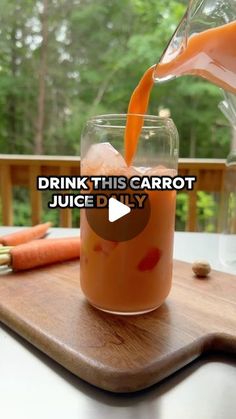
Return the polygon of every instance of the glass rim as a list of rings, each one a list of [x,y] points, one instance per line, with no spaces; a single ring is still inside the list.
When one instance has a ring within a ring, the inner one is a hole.
[[[110,128],[125,129],[126,125],[126,121],[128,116],[131,116],[143,118],[144,122],[142,129],[155,129],[159,128],[165,124],[171,124],[175,125],[173,119],[169,117],[165,117],[154,115],[145,114],[129,113],[123,113],[121,114],[106,114],[98,115],[90,117],[87,121],[87,124],[91,123],[95,126],[102,128]],[[106,122],[111,122],[114,120],[121,121],[125,121],[123,124],[119,125],[113,125],[111,124],[107,125]],[[145,125],[145,121],[147,122],[160,123],[165,123],[162,125]]]

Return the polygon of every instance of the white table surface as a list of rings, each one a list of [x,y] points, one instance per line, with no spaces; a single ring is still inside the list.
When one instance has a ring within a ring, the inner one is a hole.
[[[82,381],[71,374],[34,348],[5,327],[1,325],[0,332],[0,418],[7,419],[133,419],[236,419],[236,359],[219,356],[212,356],[198,360],[166,380],[150,389],[135,394],[121,395],[115,395],[98,389]],[[196,259],[207,259],[215,269],[227,271],[225,267],[221,265],[218,259],[218,235],[214,234],[188,233],[175,233],[175,258],[191,262]],[[78,229],[53,229],[52,236],[58,236],[78,234]],[[0,233],[7,232],[11,228],[0,228]]]

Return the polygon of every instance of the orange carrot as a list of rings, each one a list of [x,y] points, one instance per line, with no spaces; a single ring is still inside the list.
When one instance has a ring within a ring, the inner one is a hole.
[[[26,243],[9,249],[5,255],[5,264],[9,265],[14,271],[20,271],[34,268],[59,262],[76,259],[80,257],[80,237],[66,237],[68,238],[63,238],[31,241],[30,243]],[[4,260],[3,250],[1,250],[1,258]],[[7,260],[7,255],[8,257],[8,263]]]
[[[43,224],[41,224],[11,233],[8,234],[4,236],[0,237],[0,244],[4,245],[5,246],[15,246],[21,244],[26,243],[30,241],[44,237],[47,232],[47,231],[52,225],[51,221]]]

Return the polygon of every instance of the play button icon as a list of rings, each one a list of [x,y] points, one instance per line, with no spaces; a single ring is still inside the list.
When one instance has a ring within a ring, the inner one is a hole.
[[[108,216],[109,222],[113,223],[131,212],[131,211],[130,207],[113,198],[110,198],[109,201],[108,212]]]
[[[103,239],[115,242],[122,242],[130,240],[137,236],[144,230],[148,223],[151,211],[149,197],[145,200],[143,208],[136,208],[131,205],[125,205],[129,202],[122,200],[122,193],[118,195],[117,191],[105,191],[108,196],[107,205],[106,207],[88,208],[85,209],[85,215],[88,225],[93,231],[97,235]],[[125,192],[130,196],[128,201],[133,202],[133,194],[137,193],[130,190]],[[104,191],[104,190],[95,190],[91,193],[97,195],[104,194]]]

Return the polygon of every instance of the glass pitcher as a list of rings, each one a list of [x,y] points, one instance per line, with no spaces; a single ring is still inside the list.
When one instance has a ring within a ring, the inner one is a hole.
[[[236,0],[190,0],[188,8],[180,23],[167,46],[161,58],[154,71],[154,81],[161,82],[184,75],[197,75],[207,79],[225,90],[236,93],[236,54],[235,50],[236,40]]]
[[[224,187],[222,195],[221,212],[221,233],[219,239],[219,255],[221,263],[225,265],[235,269],[236,273],[236,149],[229,154],[229,155],[226,161],[226,166],[224,183]]]

